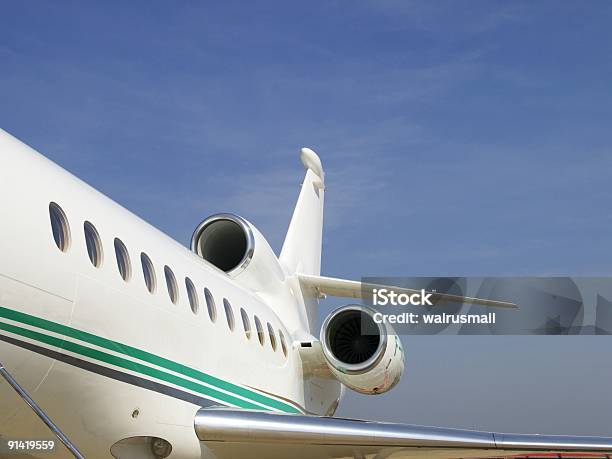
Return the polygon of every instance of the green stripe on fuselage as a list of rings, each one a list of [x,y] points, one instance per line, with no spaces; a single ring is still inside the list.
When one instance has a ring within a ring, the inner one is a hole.
[[[298,409],[293,406],[226,381],[192,368],[131,346],[70,327],[0,306],[0,317],[2,317],[66,336],[144,361],[151,364],[173,371],[221,389],[281,411],[291,413],[301,413]],[[46,335],[17,327],[20,330],[39,335],[47,339],[55,340],[62,345],[54,344],[47,341],[29,336],[28,337],[84,355],[151,376],[179,385],[186,386],[130,367],[125,365],[135,365],[171,378],[176,378],[185,383],[189,383],[204,389],[209,388],[147,366],[143,365],[73,343]],[[110,361],[69,349],[67,345],[77,346],[82,349],[96,353],[126,362],[124,365],[118,365]],[[263,408],[214,389],[209,389],[221,395],[210,395],[216,398],[228,397],[249,405],[241,407],[253,409],[263,409]],[[240,406],[240,403],[231,401],[230,403]],[[199,389],[191,389],[203,393]],[[0,328],[7,330],[2,325]]]
[[[156,369],[142,364],[94,349],[48,335],[1,322],[0,323],[0,329],[81,355],[87,357],[148,376],[171,383],[196,392],[203,395],[215,398],[242,408],[262,410],[262,407],[217,390]]]

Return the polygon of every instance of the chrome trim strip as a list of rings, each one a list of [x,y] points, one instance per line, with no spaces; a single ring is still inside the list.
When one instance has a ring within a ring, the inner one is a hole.
[[[326,417],[208,408],[202,408],[196,413],[194,425],[197,436],[200,441],[211,441],[311,445],[347,445],[357,447],[391,447],[404,448],[409,447],[479,449],[492,449],[508,451],[585,452],[612,452],[612,437],[593,437],[505,434],[479,431],[386,423]]]
[[[375,312],[373,309],[360,305],[346,305],[335,310],[327,316],[323,323],[321,328],[320,339],[324,356],[330,365],[345,374],[363,374],[377,365],[384,355],[387,345],[387,332],[383,324],[375,324],[378,326],[380,339],[378,347],[372,356],[364,362],[357,364],[348,364],[343,362],[336,358],[329,346],[328,332],[331,321],[339,315],[349,311],[356,311],[373,316]]]
[[[255,238],[252,230],[248,222],[238,215],[230,213],[220,213],[209,216],[198,225],[192,234],[190,246],[193,253],[204,259],[201,252],[199,241],[201,234],[207,226],[214,222],[221,220],[229,220],[239,225],[243,230],[247,240],[247,248],[243,257],[236,267],[225,273],[231,276],[235,276],[245,270],[251,261],[254,255],[255,245]]]

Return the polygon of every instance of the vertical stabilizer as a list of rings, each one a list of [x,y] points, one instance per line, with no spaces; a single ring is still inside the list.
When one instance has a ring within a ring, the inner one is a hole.
[[[291,274],[296,273],[315,275],[320,275],[322,239],[323,209],[324,201],[324,173],[320,159],[312,149],[302,148],[300,154],[300,158],[306,170],[305,176],[298,199],[280,255],[280,260],[285,269]]]

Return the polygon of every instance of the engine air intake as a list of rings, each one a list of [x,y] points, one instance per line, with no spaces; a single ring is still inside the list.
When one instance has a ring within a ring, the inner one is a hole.
[[[323,357],[332,375],[342,383],[351,389],[364,394],[378,394],[386,392],[396,385],[400,378],[404,368],[404,357],[401,343],[390,324],[377,323],[374,319],[376,313],[373,309],[360,305],[347,305],[332,312],[325,320],[322,326],[320,340]]]
[[[373,356],[379,348],[380,340],[380,334],[362,334],[362,327],[367,328],[371,328],[377,331],[377,328],[370,315],[364,313],[358,310],[346,310],[337,315],[329,325],[328,332],[329,347],[331,351],[338,360],[348,364],[360,364],[365,362]]]
[[[252,258],[254,251],[254,237],[248,223],[239,216],[231,214],[218,214],[207,218],[196,228],[191,241],[191,249],[205,260],[227,273],[234,273],[246,267]]]

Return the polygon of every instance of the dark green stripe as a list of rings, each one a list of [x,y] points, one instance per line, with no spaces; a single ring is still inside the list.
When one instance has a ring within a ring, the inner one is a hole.
[[[41,333],[19,327],[9,324],[0,322],[0,329],[28,338],[84,356],[145,375],[174,384],[199,393],[206,396],[212,397],[243,408],[261,410],[265,408],[217,390],[153,368],[119,357],[97,350]]]
[[[288,404],[244,388],[187,366],[125,344],[111,340],[80,330],[0,306],[0,316],[70,337],[101,347],[165,368],[219,388],[288,413],[301,413],[298,409]]]

